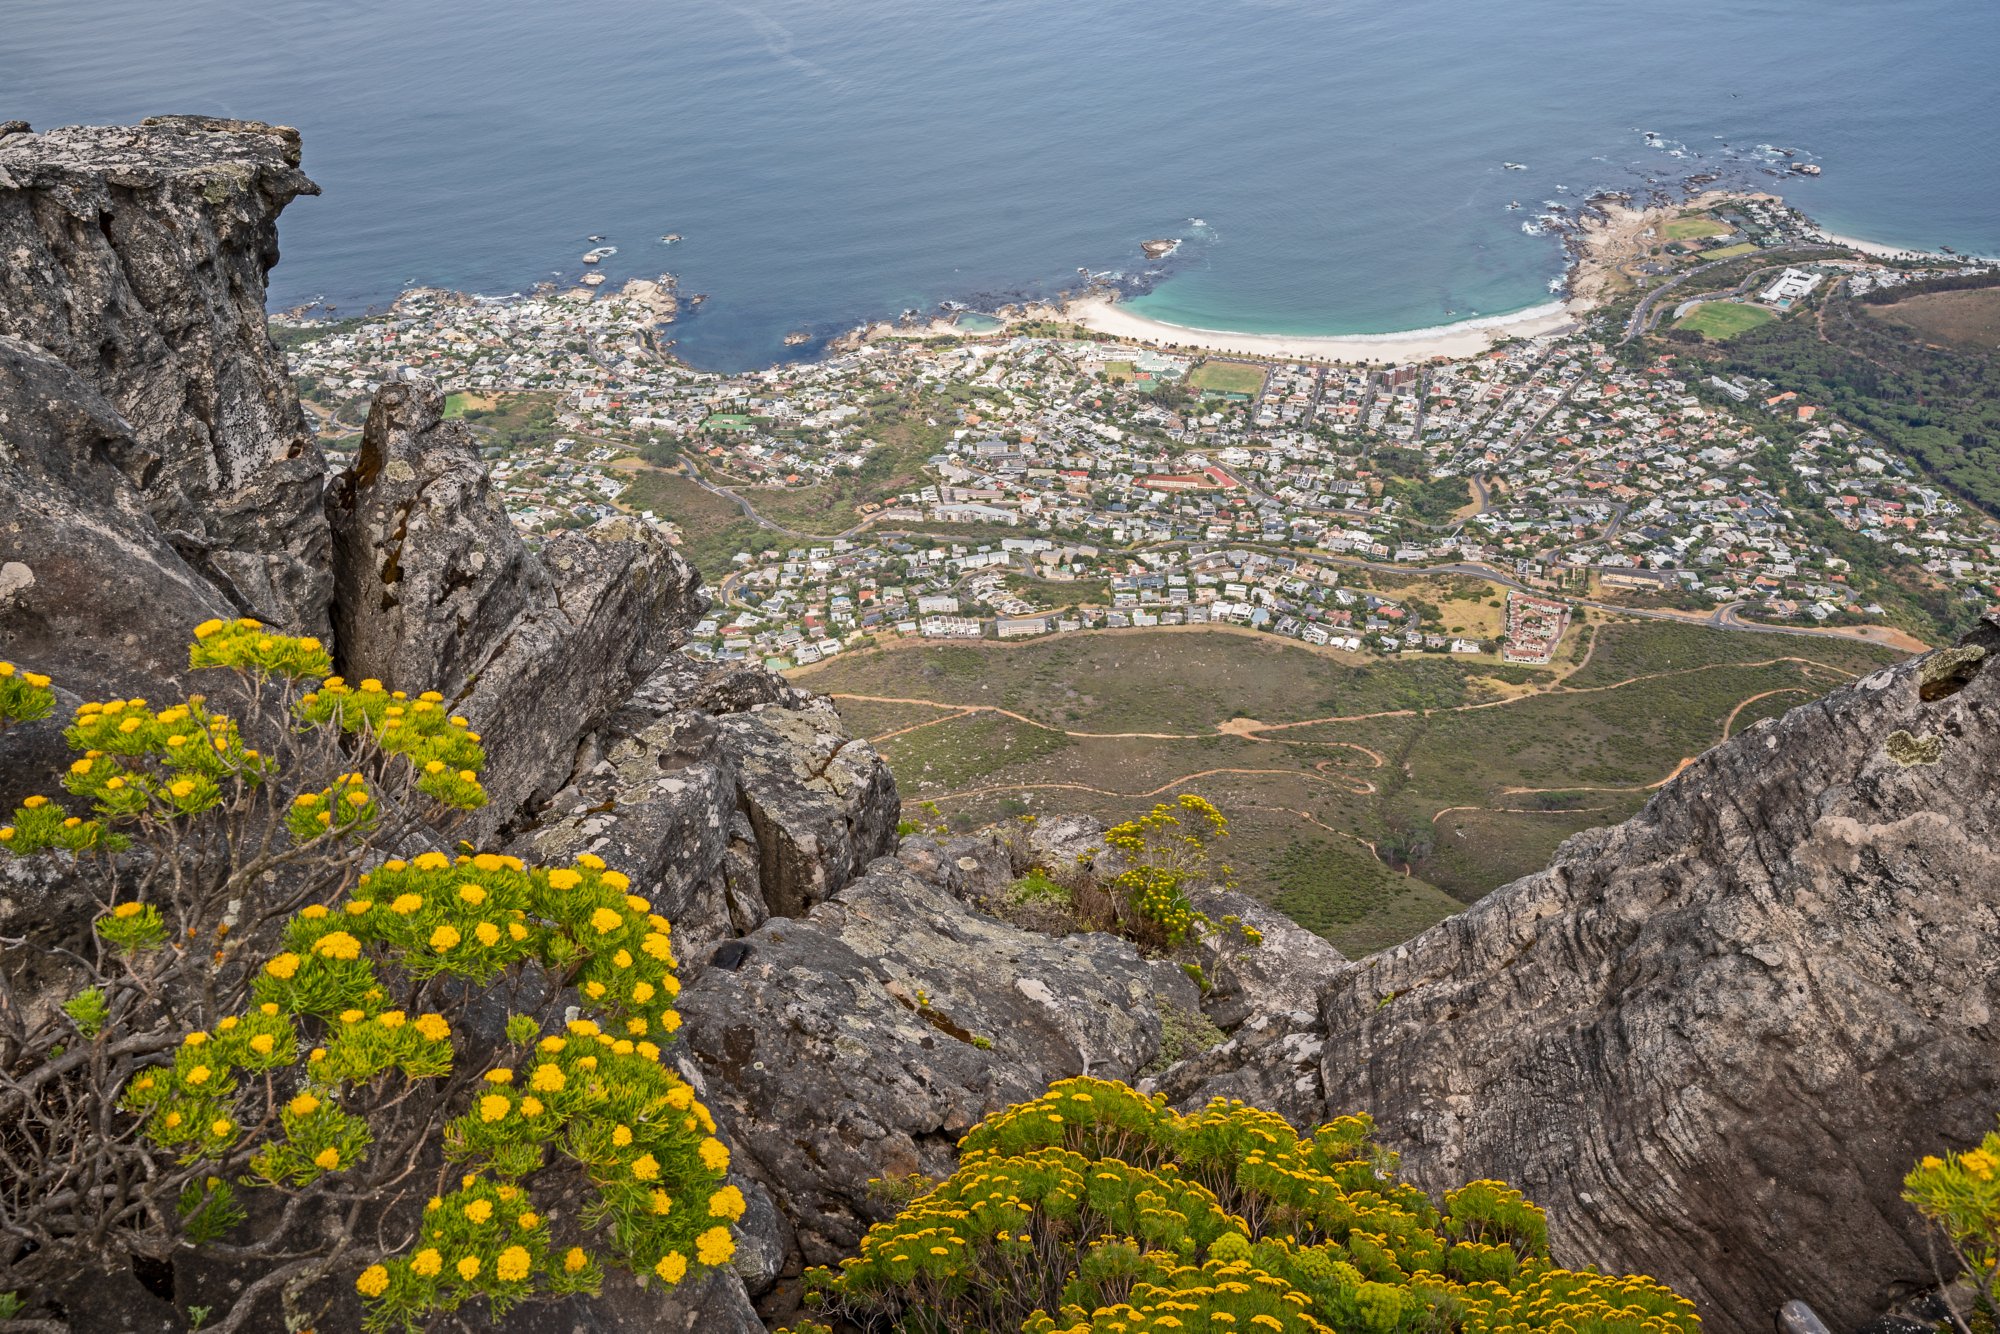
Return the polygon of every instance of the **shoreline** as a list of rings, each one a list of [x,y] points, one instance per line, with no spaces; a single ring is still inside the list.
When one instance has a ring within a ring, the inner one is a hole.
[[[1244,355],[1346,362],[1405,362],[1479,355],[1504,338],[1526,338],[1573,326],[1592,309],[1592,303],[1573,297],[1502,315],[1481,317],[1429,328],[1385,333],[1333,335],[1263,334],[1183,326],[1149,317],[1118,304],[1114,294],[1096,294],[1070,300],[1063,309],[1065,319],[1094,331],[1129,341]]]
[[[1937,261],[1967,263],[1994,263],[1997,258],[1966,253],[1947,253],[1943,251],[1900,247],[1857,239],[1822,229],[1820,234],[1828,243],[1851,249],[1878,258],[1895,260]]]

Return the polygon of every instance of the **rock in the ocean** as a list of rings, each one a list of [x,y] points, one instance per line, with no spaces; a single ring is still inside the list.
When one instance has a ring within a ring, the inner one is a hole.
[[[1322,1067],[1330,1111],[1368,1110],[1415,1177],[1433,1188],[1484,1176],[1504,1176],[1549,1210],[1559,1258],[1654,1275],[1695,1299],[1711,1329],[1761,1334],[1790,1295],[1808,1291],[1830,1326],[1850,1330],[1933,1275],[1917,1217],[1899,1198],[1902,1176],[1920,1155],[1978,1140],[2000,1105],[2000,1064],[1993,1059],[2000,992],[2000,807],[1992,799],[2000,755],[2000,627],[1987,625],[1967,642],[1987,653],[1938,655],[1883,670],[1704,754],[1627,824],[1570,838],[1548,869],[1496,891],[1466,913],[1335,977],[1322,1008],[1328,1039]],[[1917,755],[1891,753],[1897,734],[1930,739]]]
[[[241,611],[307,633],[324,632],[328,595],[328,532],[320,511],[323,459],[291,383],[286,361],[269,337],[264,308],[267,272],[277,261],[276,218],[294,197],[319,191],[300,171],[300,136],[289,128],[195,116],[167,116],[129,127],[81,127],[0,135],[0,330],[42,348],[76,372],[121,414],[149,463],[130,469],[128,480],[175,549]]]

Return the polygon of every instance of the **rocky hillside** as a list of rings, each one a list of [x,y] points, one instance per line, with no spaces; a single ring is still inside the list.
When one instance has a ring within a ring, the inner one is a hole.
[[[901,838],[894,778],[824,701],[754,667],[702,667],[675,651],[708,602],[688,564],[649,527],[618,518],[528,547],[492,497],[474,443],[425,382],[383,386],[353,469],[329,479],[262,316],[278,210],[311,187],[292,131],[248,123],[165,117],[133,128],[0,132],[0,658],[30,663],[75,696],[172,692],[194,622],[239,612],[328,639],[344,672],[443,691],[486,737],[490,803],[472,837],[530,858],[600,854],[675,921],[686,974],[681,1065],[721,1120],[748,1201],[735,1277],[663,1296],[614,1279],[600,1299],[514,1313],[508,1330],[757,1330],[790,1309],[803,1266],[838,1259],[889,1206],[870,1179],[949,1167],[958,1136],[982,1116],[1074,1073],[1141,1081],[1182,1105],[1239,1096],[1304,1123],[1368,1110],[1420,1180],[1506,1177],[1549,1206],[1563,1259],[1652,1272],[1695,1296],[1716,1328],[1762,1330],[1782,1300],[1801,1296],[1848,1329],[1931,1277],[1913,1218],[1896,1198],[1899,1175],[1917,1154],[1974,1138],[2000,1103],[1993,1014],[2000,993],[2000,879],[1992,804],[2000,628],[1753,729],[1698,761],[1627,825],[1574,838],[1550,866],[1400,948],[1357,964],[1245,898],[1218,894],[1201,906],[1257,924],[1262,948],[1209,946],[1200,993],[1182,970],[1107,935],[1034,928],[1002,900],[1028,866],[1071,866],[1102,831],[1073,819],[962,839]],[[159,1329],[206,1277],[181,1265],[167,1280],[84,1274],[62,1298],[73,1329]],[[33,986],[28,956],[58,915],[61,887],[15,874],[0,885],[10,980]],[[10,805],[67,758],[48,723],[0,740],[0,801]]]
[[[1963,646],[1879,672],[1709,751],[1627,824],[1570,839],[1548,868],[1336,980],[1321,1002],[1327,1103],[1372,1110],[1422,1181],[1505,1175],[1551,1211],[1562,1257],[1653,1273],[1696,1299],[1712,1328],[1761,1331],[1785,1299],[1805,1298],[1838,1330],[1856,1328],[1901,1295],[1934,1282],[1931,1262],[1899,1182],[1920,1155],[1977,1142],[2000,1107],[2000,812],[1994,803],[2000,742],[2000,627],[1987,625]]]

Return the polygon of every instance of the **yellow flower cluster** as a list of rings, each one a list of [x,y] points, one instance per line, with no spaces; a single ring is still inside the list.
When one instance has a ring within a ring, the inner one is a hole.
[[[145,1118],[146,1133],[160,1146],[182,1150],[185,1160],[215,1156],[233,1145],[238,1138],[237,1077],[239,1072],[257,1076],[295,1063],[298,1040],[293,1018],[275,1006],[258,1006],[245,1016],[224,1018],[213,1032],[200,1030],[187,1034],[175,1052],[172,1064],[147,1071],[128,1084],[121,1105]]]
[[[1944,1235],[1951,1251],[1960,1258],[1975,1289],[1989,1294],[2000,1281],[2000,1133],[1988,1132],[1981,1143],[1964,1151],[1925,1156],[1904,1180],[1903,1198]]]
[[[195,627],[189,660],[191,668],[230,668],[258,677],[317,678],[332,672],[331,657],[318,639],[309,637],[298,638],[271,633],[256,619],[244,618],[231,621],[210,620]]]
[[[80,854],[99,849],[118,851],[130,846],[130,838],[112,831],[100,820],[86,820],[69,814],[63,807],[38,794],[26,797],[13,813],[11,823],[0,827],[0,847],[15,855],[24,857],[52,849]]]
[[[1277,1117],[1221,1099],[1186,1117],[1119,1084],[1077,1078],[1054,1085],[1045,1096],[990,1117],[962,1140],[959,1170],[867,1236],[839,1273],[809,1273],[809,1295],[832,1313],[866,1326],[920,1312],[939,1327],[1051,1334],[1119,1334],[1171,1330],[1263,1330],[1273,1334],[1403,1334],[1452,1324],[1476,1334],[1693,1334],[1699,1324],[1690,1304],[1649,1279],[1571,1273],[1550,1265],[1542,1212],[1502,1183],[1478,1182],[1448,1195],[1442,1212],[1421,1191],[1392,1177],[1366,1117],[1340,1118],[1304,1141]]]
[[[421,1230],[407,1255],[370,1265],[356,1280],[357,1291],[370,1300],[367,1328],[420,1327],[432,1313],[453,1311],[469,1300],[485,1298],[496,1317],[520,1300],[537,1293],[558,1294],[597,1290],[603,1273],[581,1248],[557,1248],[545,1217],[533,1208],[524,1189],[507,1181],[467,1173],[458,1190],[431,1200],[424,1212]]]
[[[196,816],[215,808],[222,799],[222,784],[238,780],[258,786],[275,770],[271,759],[245,743],[234,719],[207,710],[205,698],[199,695],[155,712],[143,698],[82,704],[65,736],[72,749],[83,752],[64,775],[63,784],[71,792],[91,799],[100,815],[112,818]]]
[[[1228,822],[1211,803],[1196,794],[1183,794],[1172,803],[1158,803],[1147,815],[1107,829],[1104,842],[1126,859],[1127,868],[1111,880],[1111,889],[1145,930],[1169,948],[1181,945],[1210,925],[1206,916],[1195,909],[1188,895],[1188,885],[1208,870],[1208,845],[1228,835]]]
[[[722,1182],[730,1161],[727,1149],[715,1137],[715,1120],[652,1042],[614,1036],[595,1021],[578,1018],[559,1034],[542,1035],[524,1044],[521,1065],[487,1070],[484,1089],[470,1110],[446,1128],[447,1152],[484,1161],[503,1177],[521,1176],[541,1165],[545,1146],[558,1145],[577,1159],[599,1193],[602,1209],[617,1221],[616,1244],[622,1263],[670,1282],[687,1273],[690,1264],[725,1264],[735,1251],[727,1225],[740,1218],[746,1205],[739,1190]]]
[[[602,1274],[582,1245],[553,1246],[545,1217],[518,1183],[566,1158],[598,1195],[577,1217],[618,1264],[663,1283],[730,1262],[746,1200],[726,1179],[730,1163],[713,1117],[661,1055],[681,1023],[672,928],[622,875],[591,854],[559,868],[532,867],[511,856],[425,854],[389,860],[357,878],[344,901],[300,909],[253,977],[249,1010],[187,1035],[170,1060],[140,1071],[120,1095],[147,1138],[191,1163],[206,1159],[274,1186],[298,1187],[366,1163],[374,1139],[368,1119],[392,1074],[406,1083],[450,1076],[459,1057],[446,1016],[393,1009],[393,996],[462,996],[526,965],[578,987],[585,1016],[555,1035],[517,1014],[505,1026],[516,1055],[488,1070],[445,1130],[443,1152],[476,1168],[450,1200],[438,1200],[410,1254],[379,1259],[356,1277],[370,1330],[422,1327],[434,1313],[481,1296],[496,1315],[524,1295],[595,1289]],[[257,691],[281,679],[324,678],[291,708],[303,729],[336,728],[352,736],[355,771],[290,799],[282,819],[301,844],[375,829],[385,754],[409,761],[417,789],[453,809],[483,805],[481,738],[432,691],[413,699],[372,679],[349,686],[316,640],[279,635],[249,619],[202,624],[189,653],[193,667],[235,670]],[[125,846],[115,820],[155,833],[267,785],[279,766],[246,743],[236,722],[196,695],[157,711],[141,698],[85,704],[65,732],[78,756],[62,782],[95,803],[102,820],[84,822],[41,795],[27,798],[0,839],[12,852]],[[119,902],[95,921],[100,938],[126,953],[167,945],[175,929],[151,903]],[[0,673],[0,700],[18,701],[0,721],[29,716],[48,682],[10,666]],[[229,1209],[193,1200],[224,1231]]]
[[[573,1160],[598,1193],[589,1217],[609,1220],[608,1252],[619,1264],[664,1283],[731,1261],[746,1200],[726,1179],[730,1159],[711,1114],[663,1057],[661,1045],[681,1022],[671,1003],[680,990],[670,924],[631,890],[629,879],[588,854],[567,867],[535,868],[512,856],[427,854],[389,861],[359,877],[344,903],[301,909],[285,927],[281,952],[265,962],[252,988],[259,1016],[321,1023],[327,1035],[305,1060],[305,1081],[251,1161],[252,1172],[270,1182],[296,1185],[364,1161],[369,1145],[367,1122],[342,1090],[364,1088],[392,1069],[413,1080],[449,1074],[455,1059],[445,1017],[384,1008],[409,980],[445,976],[485,985],[511,966],[529,963],[575,979],[590,1017],[547,1035],[523,1015],[507,1024],[518,1058],[486,1070],[463,1111],[444,1131],[445,1154],[479,1166],[462,1191],[439,1203],[416,1247],[363,1270],[356,1287],[369,1301],[369,1328],[418,1327],[429,1315],[479,1295],[498,1311],[524,1295],[594,1288],[601,1272],[582,1248],[553,1249],[543,1217],[516,1183],[545,1167],[551,1154]],[[220,1033],[196,1036],[174,1072],[151,1075],[142,1110],[168,1109],[178,1120],[151,1115],[147,1133],[193,1141],[226,1116],[235,1142],[236,1060],[216,1061]],[[273,1063],[295,1060],[289,1028],[285,1039],[252,1050]]]
[[[98,919],[95,929],[107,942],[129,953],[163,946],[167,934],[164,920],[155,906],[135,901],[128,901],[118,905],[108,914]]]
[[[349,733],[367,733],[384,752],[405,757],[418,771],[417,789],[448,808],[465,810],[483,807],[487,798],[478,778],[486,759],[478,737],[464,717],[450,715],[441,694],[428,690],[412,701],[405,692],[389,690],[372,678],[351,687],[341,676],[328,676],[317,689],[302,696],[295,708],[300,719],[310,724],[336,726]]]
[[[0,729],[13,722],[31,722],[47,717],[54,710],[55,700],[49,677],[19,668],[12,662],[0,661]]]
[[[376,825],[380,807],[363,774],[354,772],[339,776],[334,783],[318,792],[303,792],[296,795],[286,813],[286,827],[297,841],[306,842],[326,834],[344,835],[369,832]]]

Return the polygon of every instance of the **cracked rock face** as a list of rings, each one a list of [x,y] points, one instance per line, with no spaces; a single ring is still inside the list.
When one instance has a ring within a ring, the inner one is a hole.
[[[872,860],[894,849],[900,805],[892,775],[871,746],[849,737],[829,702],[797,690],[757,666],[706,668],[677,657],[635,693],[599,734],[606,753],[551,800],[540,828],[526,837],[524,854],[549,861],[591,851],[623,869],[672,921],[684,949],[748,932],[772,916],[798,916],[849,882]]]
[[[1483,1176],[1504,1176],[1549,1210],[1559,1257],[1654,1275],[1695,1298],[1712,1329],[1760,1331],[1787,1298],[1805,1296],[1835,1329],[1859,1327],[1901,1293],[1935,1283],[1916,1216],[1899,1198],[1901,1177],[1919,1156],[1976,1142],[2000,1105],[1995,1016],[2000,992],[2000,811],[1992,797],[2000,758],[2000,627],[1986,626],[1966,643],[1984,654],[1942,653],[1883,670],[1706,753],[1626,824],[1569,839],[1548,869],[1497,891],[1467,912],[1334,978],[1321,1010],[1327,1037],[1322,1069],[1329,1111],[1368,1110],[1416,1178],[1432,1188]]]
[[[1142,960],[1129,943],[1105,935],[1043,936],[1020,930],[974,909],[967,900],[982,861],[956,845],[881,859],[799,920],[775,919],[692,960],[682,1001],[685,1046],[704,1076],[709,1101],[794,1229],[804,1263],[829,1263],[852,1251],[868,1225],[892,1212],[866,1189],[871,1178],[951,1171],[956,1139],[984,1116],[1041,1093],[1051,1081],[1079,1074],[1129,1079],[1159,1050],[1158,996],[1193,1009],[1193,985],[1170,963]]]
[[[192,627],[210,616],[230,614],[227,602],[183,561],[148,512],[133,480],[151,458],[112,404],[67,366],[33,344],[0,334],[0,656],[49,674],[63,689],[98,699],[137,692],[151,683],[179,675]]]
[[[285,359],[269,338],[264,309],[267,272],[277,261],[276,218],[294,197],[319,191],[301,172],[297,131],[249,122],[171,115],[130,127],[74,127],[41,133],[0,131],[0,331],[42,348],[96,390],[127,423],[135,446],[126,451],[126,480],[176,551],[238,610],[308,634],[324,632],[328,598],[328,532],[320,512],[323,460],[291,384]]]
[[[532,602],[548,598],[550,581],[540,563],[531,557],[491,488],[471,433],[463,422],[443,420],[443,395],[426,381],[384,384],[373,398],[356,464],[337,479],[328,496],[335,550],[335,635],[341,668],[351,677],[373,676],[403,688],[456,685],[471,676],[485,654]]]
[[[575,762],[578,742],[623,703],[681,643],[709,602],[692,567],[648,525],[621,517],[603,519],[586,532],[565,532],[547,539],[538,555],[529,551],[490,491],[469,431],[442,419],[443,395],[427,381],[410,380],[379,389],[355,464],[330,489],[327,507],[334,535],[337,661],[350,678],[376,677],[395,688],[436,689],[480,731],[490,758],[483,778],[491,804],[473,819],[474,837],[487,837],[559,787]]]

